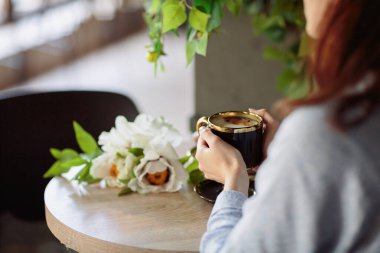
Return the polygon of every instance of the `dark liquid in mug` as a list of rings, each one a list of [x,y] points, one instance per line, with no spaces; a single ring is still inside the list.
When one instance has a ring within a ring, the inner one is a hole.
[[[263,137],[262,128],[255,129],[247,131],[240,131],[243,129],[249,127],[257,126],[258,122],[254,119],[244,117],[236,116],[232,116],[225,117],[221,115],[211,120],[211,123],[218,126],[228,128],[233,128],[235,132],[222,132],[211,128],[212,132],[228,143],[233,146],[240,151],[245,162],[247,168],[252,168],[258,165],[262,162],[263,158],[262,145],[263,141]]]

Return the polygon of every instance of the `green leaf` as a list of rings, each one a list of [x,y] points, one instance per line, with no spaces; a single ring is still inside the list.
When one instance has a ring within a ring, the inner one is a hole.
[[[305,81],[300,78],[296,80],[292,82],[291,82],[287,88],[286,93],[289,99],[299,99],[304,97],[309,94],[310,88],[309,84]]]
[[[293,11],[294,15],[294,23],[299,29],[304,30],[305,26],[306,26],[306,22],[304,13],[304,9],[301,2]]]
[[[166,0],[162,6],[162,13],[163,17],[162,26],[162,32],[166,32],[177,28],[185,22],[187,17],[186,12],[186,8],[183,2],[178,0]]]
[[[286,29],[286,24],[282,16],[268,16],[264,14],[261,14],[253,16],[252,20],[252,24],[257,34],[264,34],[271,35],[271,33],[280,32],[277,30],[283,30],[282,33],[284,33]]]
[[[264,34],[270,39],[275,42],[279,42],[283,41],[286,35],[286,29],[279,27],[271,27],[264,30],[263,33]]]
[[[263,29],[267,29],[272,27],[276,27],[285,28],[286,26],[286,24],[284,18],[281,16],[268,16],[265,21],[263,25]]]
[[[74,178],[74,179],[80,181],[78,182],[83,182],[92,181],[94,179],[90,174],[91,163],[87,163],[77,174]]]
[[[126,187],[122,189],[118,194],[118,196],[121,196],[129,194],[133,192],[129,187]]]
[[[69,168],[65,168],[61,166],[62,164],[62,162],[60,161],[56,161],[48,170],[48,171],[44,173],[43,177],[46,178],[57,176],[58,176],[69,171]]]
[[[61,166],[64,168],[70,169],[72,167],[81,165],[86,163],[87,161],[81,158],[81,157],[78,157],[74,158],[74,159],[63,162],[62,162]]]
[[[143,150],[144,151],[142,148],[135,147],[137,148],[129,148],[128,151],[130,153],[136,156],[136,157],[143,156],[144,154]]]
[[[154,51],[158,54],[164,53],[163,52],[163,45],[161,41],[159,40],[157,40],[154,45]]]
[[[263,9],[264,7],[264,5],[262,1],[255,1],[251,3],[247,6],[247,14],[252,16],[255,15],[259,14]]]
[[[196,46],[196,41],[194,40],[190,40],[192,41],[187,41],[186,46],[186,54],[187,64],[189,65],[192,61],[194,57],[196,52],[195,48]]]
[[[131,179],[118,179],[119,182],[125,185],[129,185],[128,184]]]
[[[314,46],[315,42],[305,31],[301,36],[299,48],[298,52],[298,56],[300,57],[304,57],[309,55],[315,45]]]
[[[73,159],[77,157],[79,157],[79,156],[78,152],[72,149],[68,148],[64,149],[63,149],[61,153],[61,158],[60,156],[59,160],[64,161],[72,160]]]
[[[210,17],[211,16],[207,14],[203,12],[202,12],[194,7],[193,7],[190,12],[189,17],[189,22],[190,24],[195,30],[203,32],[206,32],[207,28],[208,21]]]
[[[192,183],[194,185],[199,185],[199,183],[205,180],[205,178],[203,172],[199,170],[196,170],[192,171],[189,175],[189,179],[190,183]]]
[[[197,54],[204,56],[206,56],[207,51],[208,37],[208,33],[206,32],[204,32],[201,37],[197,40],[196,41],[195,50]]]
[[[99,149],[99,148],[94,138],[86,131],[75,121],[74,120],[73,124],[77,142],[82,151],[86,153],[96,153]]]
[[[125,159],[126,157],[126,156],[118,152],[117,151],[116,156],[118,159]]]
[[[214,0],[194,0],[194,5],[195,7],[203,12],[210,14],[213,6],[214,2],[217,2]]]
[[[80,154],[80,157],[85,160],[89,162],[93,160],[93,159],[97,157],[103,153],[102,150],[98,149],[97,151],[93,153],[89,153],[85,154],[85,153]]]
[[[210,19],[207,26],[207,31],[210,32],[220,27],[223,16],[223,14],[222,7],[219,1],[214,1]]]
[[[81,159],[76,151],[72,149],[64,149],[61,151],[57,149],[51,147],[50,152],[54,158],[58,159],[57,160],[48,170],[43,176],[45,178],[51,177],[58,176],[69,171],[71,167],[72,166],[67,166],[67,162],[72,160]]]
[[[189,155],[182,157],[179,159],[178,160],[183,166],[188,160],[189,162],[189,160],[192,156],[193,155]]]
[[[294,71],[292,69],[286,68],[288,69],[284,69],[277,78],[277,88],[282,91],[285,91],[286,89],[289,85],[292,82],[297,78],[298,74]]]
[[[198,31],[194,29],[190,26],[187,26],[187,40],[189,41],[193,41],[191,40],[195,39],[197,32]]]
[[[158,36],[156,30],[155,32],[154,25],[155,25],[154,21],[151,17],[151,16],[145,13],[143,16],[144,19],[147,25],[148,31],[148,35],[151,40],[153,40]],[[151,47],[151,46],[152,45],[148,46]]]
[[[52,156],[58,160],[60,159],[61,155],[61,151],[57,149],[53,148],[49,148],[51,149],[49,150]]]
[[[290,68],[287,68],[280,74],[277,81],[277,85],[278,89],[282,91],[289,99],[298,99],[304,97],[309,94],[310,90],[311,90],[311,86],[307,79],[303,75]]]
[[[191,148],[190,153],[193,157],[195,157],[197,149],[196,145],[195,147]]]
[[[152,15],[154,15],[160,10],[161,4],[161,0],[152,0],[150,6],[149,5],[147,9],[146,7],[148,13]]]
[[[199,164],[197,160],[194,157],[194,159],[188,166],[187,165],[185,169],[188,173],[192,173],[191,172],[198,169],[199,168]]]
[[[139,156],[137,156],[135,161],[132,167],[134,167],[138,165],[143,157],[145,156],[143,155]]]
[[[54,158],[55,158],[58,160],[65,161],[70,160],[74,158],[79,156],[79,155],[75,150],[67,148],[62,150],[62,151],[59,150],[51,147],[50,152]]]
[[[273,47],[266,47],[264,50],[263,57],[264,59],[271,60],[276,60],[284,62],[287,62],[296,60],[296,56],[291,52],[284,49],[281,49],[283,50]]]
[[[95,179],[91,179],[87,181],[87,184],[94,184],[99,182],[103,180],[101,178],[97,178]]]
[[[292,12],[293,9],[295,5],[294,6],[294,1],[284,0],[276,0],[278,1],[273,1],[271,7],[271,14],[274,15],[282,15],[285,13]]]
[[[229,11],[234,15],[238,15],[240,12],[243,2],[243,0],[227,0],[226,3],[226,5]]]
[[[278,42],[282,41],[285,37],[286,33],[286,24],[284,20],[281,16],[268,16],[264,14],[259,14],[252,17],[252,25],[257,35],[265,34],[264,35],[269,38],[273,41]]]

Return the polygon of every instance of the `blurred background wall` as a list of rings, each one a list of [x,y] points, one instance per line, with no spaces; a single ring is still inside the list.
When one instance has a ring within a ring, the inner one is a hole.
[[[193,122],[201,116],[208,116],[216,112],[231,110],[248,110],[248,108],[271,108],[273,103],[283,96],[276,88],[276,79],[283,66],[278,62],[263,59],[263,50],[270,42],[262,36],[258,37],[254,35],[253,29],[251,23],[251,17],[242,14],[236,17],[226,11],[223,20],[221,30],[210,37],[208,49],[206,57],[197,56],[195,67],[195,113]]]
[[[57,67],[72,61],[84,55],[127,37],[131,34],[142,29],[144,25],[142,17],[142,1],[126,0],[6,0],[0,0],[0,89],[8,88]]]

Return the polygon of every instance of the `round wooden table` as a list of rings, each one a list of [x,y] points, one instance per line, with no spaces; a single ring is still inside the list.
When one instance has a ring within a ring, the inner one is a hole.
[[[141,195],[134,193],[118,198],[118,189],[101,189],[97,187],[88,187],[89,195],[78,196],[70,184],[64,178],[53,178],[45,189],[45,204],[47,225],[53,234],[67,247],[76,251],[86,253],[106,252],[110,253],[127,252],[198,252],[201,235],[205,232],[208,218],[211,211],[212,205],[199,197],[193,190],[190,185],[179,192]]]

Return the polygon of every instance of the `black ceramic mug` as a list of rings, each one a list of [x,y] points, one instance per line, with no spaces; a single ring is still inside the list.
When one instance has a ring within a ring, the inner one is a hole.
[[[258,166],[263,161],[263,129],[262,127],[263,123],[262,118],[258,115],[250,112],[240,111],[229,111],[227,112],[222,112],[214,114],[209,117],[201,117],[197,122],[197,131],[201,126],[209,127],[214,134],[240,151],[248,169]]]

